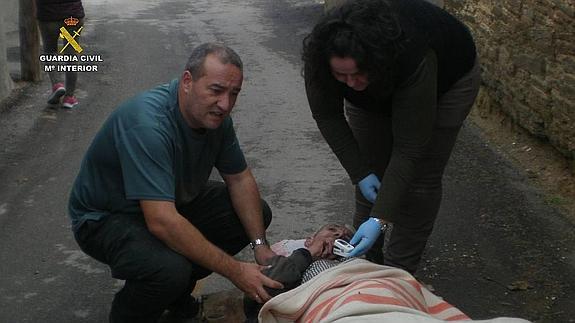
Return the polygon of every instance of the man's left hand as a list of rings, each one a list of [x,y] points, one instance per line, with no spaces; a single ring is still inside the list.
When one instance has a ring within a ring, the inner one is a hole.
[[[257,263],[261,265],[267,265],[271,262],[271,258],[277,255],[278,254],[274,253],[268,245],[259,245],[254,248],[254,256]]]

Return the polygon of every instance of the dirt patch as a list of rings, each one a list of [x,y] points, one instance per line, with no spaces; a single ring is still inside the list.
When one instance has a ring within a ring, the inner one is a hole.
[[[500,112],[487,111],[474,108],[468,119],[479,128],[484,139],[498,151],[526,173],[532,184],[542,190],[546,203],[560,210],[571,223],[575,224],[575,161],[569,160],[547,142],[534,137],[514,122],[507,116]]]
[[[14,81],[14,87],[9,94],[5,97],[0,99],[0,113],[6,112],[17,104],[29,87],[35,83],[20,81]]]

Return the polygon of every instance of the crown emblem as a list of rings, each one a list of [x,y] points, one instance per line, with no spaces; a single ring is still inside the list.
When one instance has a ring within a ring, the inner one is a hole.
[[[64,19],[64,23],[68,26],[75,26],[79,23],[79,19],[77,18],[71,17]]]

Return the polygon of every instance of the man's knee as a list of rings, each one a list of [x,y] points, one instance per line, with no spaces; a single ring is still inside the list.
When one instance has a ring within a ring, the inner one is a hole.
[[[150,280],[155,285],[155,289],[166,298],[169,303],[184,293],[192,284],[191,279],[192,281],[193,269],[192,264],[187,259],[177,253],[176,255],[169,257],[164,257],[161,264],[152,276]]]
[[[261,199],[262,205],[262,212],[264,224],[265,228],[267,229],[271,223],[272,219],[272,213],[271,209],[265,200]]]
[[[170,299],[181,295],[190,284],[193,272],[193,264],[183,256],[164,245],[158,245],[150,243],[145,244],[141,244],[128,246],[121,257],[111,264],[112,277],[125,280],[133,288],[134,292],[145,298],[155,295],[159,302],[170,302]]]

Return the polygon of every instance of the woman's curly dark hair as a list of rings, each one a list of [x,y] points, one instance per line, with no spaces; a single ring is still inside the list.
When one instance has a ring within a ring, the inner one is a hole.
[[[393,65],[400,52],[403,34],[393,7],[387,0],[349,0],[344,4],[329,11],[316,25],[311,32],[303,41],[303,49],[302,58],[304,62],[304,72],[307,76],[320,81],[330,76],[329,59],[334,56],[339,57],[350,57],[354,59],[360,71],[367,72],[370,83],[379,81],[388,82],[393,78]]]

